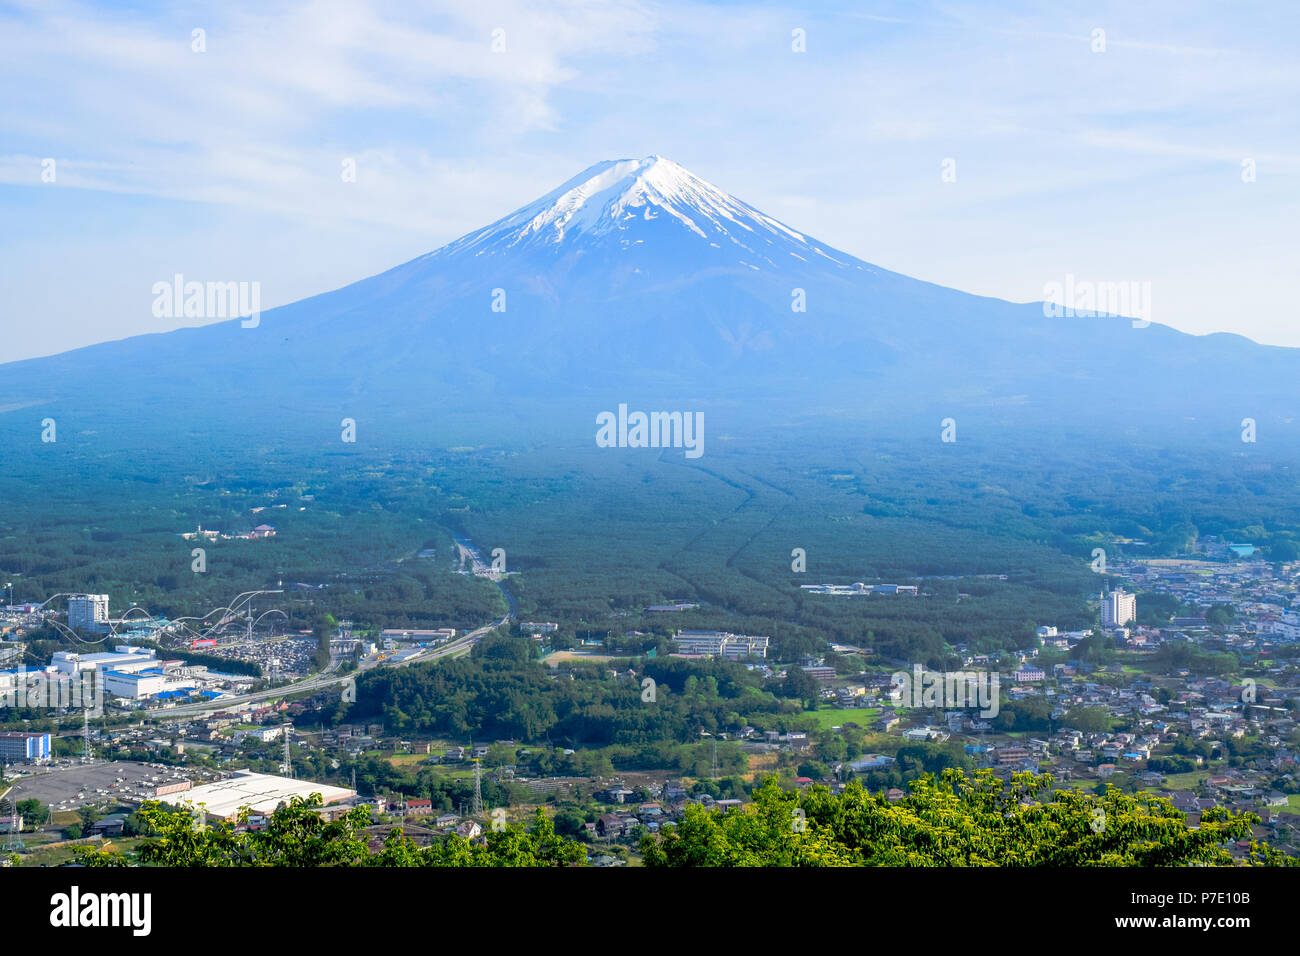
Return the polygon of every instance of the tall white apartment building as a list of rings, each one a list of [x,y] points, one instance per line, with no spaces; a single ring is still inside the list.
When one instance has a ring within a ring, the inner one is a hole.
[[[1126,592],[1122,588],[1107,594],[1103,594],[1101,605],[1101,622],[1103,626],[1121,627],[1136,618],[1136,595]]]
[[[109,630],[109,613],[108,608],[109,596],[105,594],[82,594],[69,596],[68,613],[69,627],[74,630],[79,629],[96,633],[103,633]]]

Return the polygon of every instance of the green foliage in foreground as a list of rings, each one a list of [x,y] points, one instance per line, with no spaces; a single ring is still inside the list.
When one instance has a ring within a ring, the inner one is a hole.
[[[395,829],[376,853],[370,849],[362,830],[372,823],[368,807],[351,810],[336,821],[326,821],[313,809],[322,805],[318,794],[306,799],[296,797],[275,811],[260,830],[241,830],[224,822],[200,827],[190,812],[147,803],[139,812],[153,837],[138,848],[139,861],[145,864],[173,867],[224,867],[257,866],[311,867],[333,866],[438,867],[543,867],[572,865],[586,860],[584,846],[557,835],[550,819],[539,809],[530,830],[514,825],[487,833],[484,842],[472,843],[454,835],[423,848]],[[77,850],[78,861],[89,866],[127,866],[130,861],[115,851],[84,847]],[[242,813],[239,822],[246,823],[248,814]]]
[[[1184,815],[1164,799],[1145,794],[1129,795],[1110,789],[1103,797],[1068,791],[1046,792],[1053,784],[1050,775],[1016,774],[1008,784],[984,769],[970,776],[953,768],[912,782],[910,793],[895,804],[853,782],[841,796],[817,786],[802,793],[785,792],[771,779],[754,793],[755,803],[726,814],[691,805],[681,822],[641,841],[647,867],[752,866],[1043,866],[1047,867],[1235,865],[1224,844],[1249,838],[1254,814],[1234,814],[1222,808],[1206,811],[1198,828],[1188,827]],[[1246,864],[1289,865],[1294,862],[1271,848],[1253,843]]]
[[[755,794],[754,804],[726,813],[691,804],[681,822],[641,841],[646,866],[728,867],[749,866],[1075,866],[1294,865],[1296,861],[1253,841],[1245,860],[1234,860],[1226,846],[1249,838],[1255,816],[1215,808],[1204,813],[1196,829],[1166,800],[1146,794],[1129,795],[1110,789],[1103,796],[1051,789],[1052,777],[1018,773],[1008,784],[984,769],[968,776],[955,768],[915,780],[907,797],[893,803],[853,782],[841,796],[817,786],[799,793],[782,790],[771,777]],[[152,837],[137,849],[140,863],[176,867],[231,866],[385,866],[543,867],[579,865],[585,860],[585,847],[558,834],[546,814],[539,809],[530,828],[512,825],[474,844],[455,836],[422,848],[396,830],[373,852],[362,831],[370,822],[369,809],[358,808],[331,822],[317,814],[318,795],[279,807],[260,830],[242,830],[225,823],[198,827],[189,812],[150,803],[138,812]],[[78,847],[77,860],[90,866],[126,866],[131,861],[111,848]]]

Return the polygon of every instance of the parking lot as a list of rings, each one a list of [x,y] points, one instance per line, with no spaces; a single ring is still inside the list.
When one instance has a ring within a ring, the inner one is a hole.
[[[37,799],[53,811],[74,810],[82,806],[109,802],[135,805],[147,799],[154,799],[155,788],[189,779],[189,774],[181,769],[128,761],[112,761],[86,765],[78,764],[51,767],[17,781],[7,798],[14,803],[28,799]]]

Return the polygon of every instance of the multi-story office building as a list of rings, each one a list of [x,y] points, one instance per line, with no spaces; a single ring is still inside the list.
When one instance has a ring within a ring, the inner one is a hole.
[[[731,660],[739,660],[749,657],[766,658],[770,638],[734,634],[729,632],[698,630],[680,630],[674,638],[681,654],[718,656]]]
[[[51,750],[51,735],[47,733],[15,732],[0,733],[0,758],[6,763],[42,763],[50,760]]]
[[[1121,627],[1136,618],[1136,595],[1125,592],[1122,588],[1107,594],[1103,594],[1101,605],[1101,622],[1103,626],[1114,627]]]
[[[103,633],[109,630],[108,594],[81,594],[70,596],[68,604],[69,627],[74,630],[81,630],[93,633]]]

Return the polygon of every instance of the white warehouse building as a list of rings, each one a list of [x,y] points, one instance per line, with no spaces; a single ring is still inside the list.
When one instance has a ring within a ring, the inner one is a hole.
[[[153,696],[165,690],[189,689],[195,686],[193,682],[173,680],[157,669],[149,669],[136,672],[112,671],[104,671],[102,676],[104,691],[111,696],[136,700]]]
[[[176,799],[177,803],[205,813],[209,817],[234,820],[243,807],[254,813],[269,814],[280,804],[287,804],[294,796],[306,798],[313,794],[320,794],[325,806],[342,803],[356,797],[356,791],[331,785],[242,770],[225,779],[195,787]]]
[[[59,673],[66,674],[88,671],[103,672],[109,670],[128,672],[147,668],[160,666],[154,650],[123,646],[119,646],[112,652],[82,653],[78,652],[58,651],[52,655],[51,664]]]

